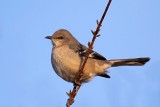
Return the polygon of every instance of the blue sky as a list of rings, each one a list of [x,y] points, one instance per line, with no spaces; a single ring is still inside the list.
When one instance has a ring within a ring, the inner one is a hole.
[[[96,26],[95,20],[100,18],[108,1],[90,0],[85,1],[75,0],[9,0],[1,0],[0,3],[0,68],[0,107],[64,107],[67,99],[68,98],[66,94],[72,88],[72,84],[64,81],[55,74],[52,68],[50,58],[51,50],[52,46],[50,41],[44,39],[45,36],[50,35],[57,30],[63,28],[68,30],[82,43],[86,45],[88,41],[90,41],[92,37],[90,30],[95,30]],[[121,1],[117,0],[113,0],[100,32],[101,36],[95,42],[94,50],[95,50],[103,55],[108,59],[143,57],[147,56],[151,58],[150,62],[142,67],[125,67],[109,68],[111,79],[108,79],[97,77],[89,83],[83,85],[76,97],[73,107],[150,107],[160,107],[160,73],[159,69],[160,59],[160,52],[159,48],[160,42],[160,16],[159,9],[160,1],[156,0],[125,0]]]

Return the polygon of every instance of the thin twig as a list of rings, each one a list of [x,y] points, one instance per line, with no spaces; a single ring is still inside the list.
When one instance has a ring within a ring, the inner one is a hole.
[[[97,37],[101,36],[99,35],[98,34],[100,30],[101,25],[102,27],[102,23],[108,10],[112,0],[109,0],[104,12],[99,23],[98,19],[96,22],[97,22],[97,26],[96,31],[92,31],[91,29],[91,31],[93,35],[93,37],[91,42],[92,43],[88,42],[88,49],[85,55],[85,58],[83,62],[82,61],[82,65],[79,71],[79,73],[75,81],[75,83],[79,83],[78,84],[74,84],[74,86],[73,90],[66,94],[70,97],[69,98],[67,101],[66,106],[66,107],[70,107],[70,104],[71,106],[74,102],[74,99],[77,93],[81,86],[82,85],[78,85],[81,84],[81,79],[83,76],[84,68],[87,61],[91,52],[92,52],[94,42],[95,42],[96,37]]]

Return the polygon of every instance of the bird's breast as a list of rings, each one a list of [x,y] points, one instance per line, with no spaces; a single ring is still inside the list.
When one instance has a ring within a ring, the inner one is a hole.
[[[52,56],[51,61],[52,61],[52,65],[55,71],[60,77],[69,82],[74,82],[76,78],[82,63],[84,59],[84,57],[80,57],[78,53],[71,49],[70,49],[68,45],[65,45],[57,48],[53,48],[52,52]],[[87,61],[87,62],[84,69],[84,73],[82,78],[82,82],[87,82],[89,81],[96,75],[104,72],[108,65],[106,67],[105,61],[89,58]]]
[[[75,79],[75,76],[79,70],[80,65],[81,61],[81,60],[78,54],[72,50],[68,48],[70,47],[68,45],[64,45],[64,46],[56,48],[53,48],[52,52],[52,56],[51,61],[52,61],[52,65],[56,73],[65,80],[71,82]]]

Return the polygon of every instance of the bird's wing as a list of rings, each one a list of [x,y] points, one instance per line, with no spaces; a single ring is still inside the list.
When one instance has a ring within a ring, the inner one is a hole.
[[[92,50],[91,55],[90,53],[89,58],[91,58],[101,60],[106,60],[106,58],[98,53]],[[78,53],[79,51],[80,56],[85,56],[88,48],[85,46],[81,44],[80,43],[79,48]]]
[[[85,46],[77,42],[77,43],[70,44],[69,47],[71,49],[79,54],[80,56],[85,57],[86,53],[88,48]],[[91,55],[90,53],[89,58],[91,58],[101,60],[107,60],[105,57],[96,52],[92,50]]]

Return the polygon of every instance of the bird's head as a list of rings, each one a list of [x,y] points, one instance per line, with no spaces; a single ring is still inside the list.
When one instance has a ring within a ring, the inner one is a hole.
[[[78,42],[72,35],[70,32],[64,29],[59,29],[61,30],[57,30],[52,36],[47,36],[44,38],[49,39],[51,40],[54,47],[60,46],[66,44],[73,44]]]

